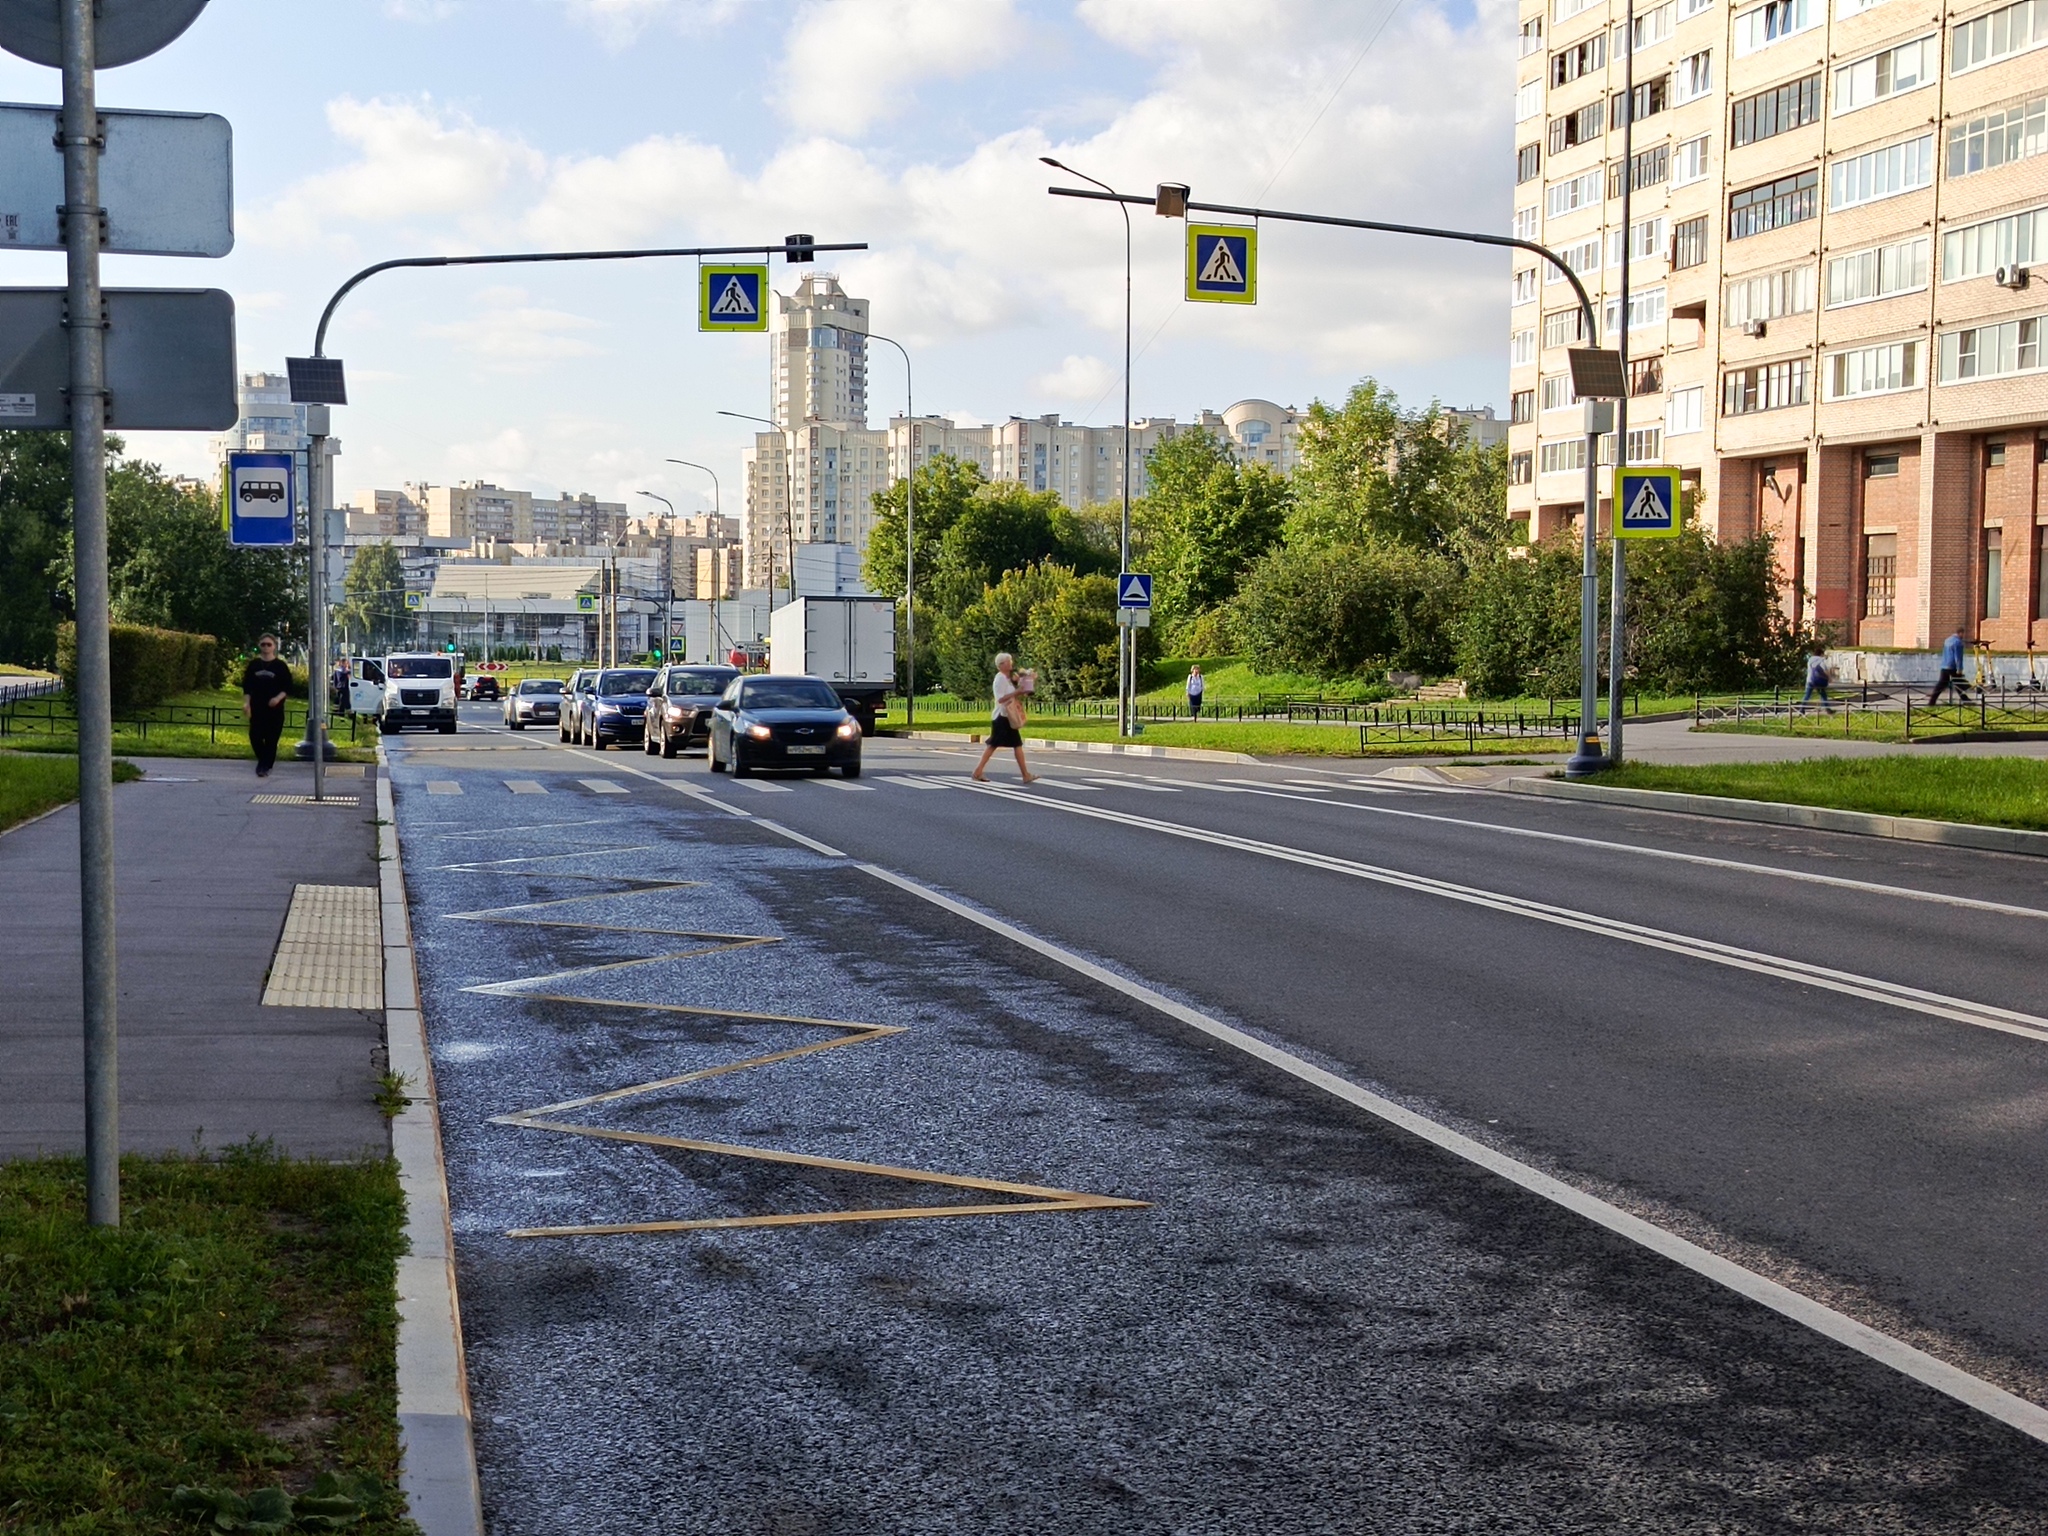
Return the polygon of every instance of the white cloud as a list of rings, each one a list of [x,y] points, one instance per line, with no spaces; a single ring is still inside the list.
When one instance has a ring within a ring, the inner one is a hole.
[[[1107,392],[1119,375],[1115,369],[1097,357],[1068,354],[1058,369],[1038,376],[1033,382],[1034,387],[1048,397],[1066,401],[1083,400],[1092,402]]]
[[[785,115],[801,129],[852,136],[910,106],[912,87],[930,78],[962,79],[992,67],[1021,47],[1026,33],[1011,0],[821,0],[805,7],[791,28],[787,43],[780,105]]]
[[[421,335],[453,341],[473,357],[493,364],[495,372],[532,372],[542,362],[570,357],[597,355],[602,350],[581,334],[601,327],[599,322],[583,316],[529,304],[524,289],[493,288],[476,295],[483,312],[469,319],[422,327]]]

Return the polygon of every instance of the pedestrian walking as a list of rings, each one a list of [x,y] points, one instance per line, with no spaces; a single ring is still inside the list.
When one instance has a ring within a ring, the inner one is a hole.
[[[976,782],[986,782],[985,770],[994,753],[1003,746],[1013,749],[1021,778],[1027,783],[1036,781],[1026,762],[1022,732],[1025,715],[1024,699],[1035,687],[1035,674],[1029,671],[1016,674],[1013,655],[1005,652],[995,658],[996,671],[992,686],[994,701],[991,725],[984,751],[972,775]]]
[[[256,760],[256,773],[259,778],[267,777],[273,769],[284,722],[284,710],[291,680],[289,668],[277,655],[278,642],[275,636],[266,634],[259,639],[258,655],[245,669],[242,680],[243,710],[247,718],[250,744]]]
[[[1939,675],[1927,702],[1931,707],[1946,688],[1955,702],[1967,703],[1963,692],[1964,640],[1961,628],[1957,627],[1942,647]]]
[[[1205,680],[1198,663],[1191,666],[1185,686],[1189,714],[1191,719],[1199,719],[1205,690]]]
[[[1831,709],[1831,702],[1828,690],[1831,682],[1831,676],[1824,654],[1814,653],[1807,658],[1805,691],[1800,702],[1804,706],[1817,692],[1825,707]]]

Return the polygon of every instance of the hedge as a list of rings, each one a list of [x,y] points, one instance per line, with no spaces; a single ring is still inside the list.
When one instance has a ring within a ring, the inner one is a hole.
[[[109,629],[112,706],[117,709],[148,707],[178,693],[221,687],[229,659],[216,637],[148,627],[114,624]],[[65,623],[58,628],[58,668],[68,692],[77,693],[77,641],[75,624]]]

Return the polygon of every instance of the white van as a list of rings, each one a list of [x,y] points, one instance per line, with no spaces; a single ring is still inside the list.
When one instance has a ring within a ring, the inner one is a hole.
[[[380,732],[393,735],[408,727],[433,727],[448,735],[457,732],[457,680],[454,656],[446,653],[393,654],[383,659],[385,683],[382,707],[378,715]]]

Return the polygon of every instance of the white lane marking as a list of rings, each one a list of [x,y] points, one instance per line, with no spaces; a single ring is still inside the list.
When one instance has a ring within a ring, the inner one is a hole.
[[[770,819],[757,817],[758,824],[771,830],[825,856],[836,858],[846,858],[844,852],[806,836]]]
[[[1290,785],[1311,790],[1322,793],[1331,793],[1331,786],[1304,780],[1289,780],[1284,782]]]
[[[460,782],[449,780],[434,780],[427,783],[427,790],[430,795],[463,795],[463,790]]]
[[[564,743],[550,744],[534,744],[536,750],[551,751],[593,762],[604,761],[616,771],[626,773],[694,798],[704,805],[718,809],[737,818],[752,819],[754,814],[718,798],[703,787],[680,777],[667,777],[624,763],[599,758],[585,749]],[[478,727],[492,734],[510,735],[501,728]]]
[[[847,780],[843,778],[828,778],[820,782],[836,789],[847,791],[872,792],[875,786]]]
[[[737,781],[752,791],[763,793],[787,793],[792,792],[787,785],[751,778]]]
[[[594,793],[603,794],[621,795],[629,793],[627,787],[612,780],[604,779],[586,778],[578,781]]]
[[[1026,931],[874,864],[859,864],[862,871],[1146,1005],[1206,1035],[1286,1073],[1782,1315],[1792,1321],[2044,1443],[2048,1443],[2048,1410],[1711,1252],[1706,1249],[1271,1044]]]
[[[934,790],[948,787],[943,783],[906,775],[889,775],[883,777],[881,782],[923,790]]]
[[[508,832],[527,832],[586,826],[599,826],[605,824],[605,818],[583,818],[549,823],[525,824],[510,828],[493,827],[488,829],[424,834],[441,840],[494,839],[504,836]]]
[[[537,781],[516,779],[504,781],[508,790],[515,794],[548,794],[547,789]]]
[[[2012,1010],[1770,954],[1344,858],[1092,806],[1018,794],[995,786],[972,786],[981,793],[1263,856],[1502,912],[1854,997],[2048,1044],[2048,1019]]]
[[[458,871],[480,872],[504,866],[560,859],[608,855],[647,850],[658,845],[632,845],[594,848],[542,855],[511,857],[493,860],[467,861],[430,867],[430,872]],[[499,830],[501,836],[532,829],[507,828]]]

